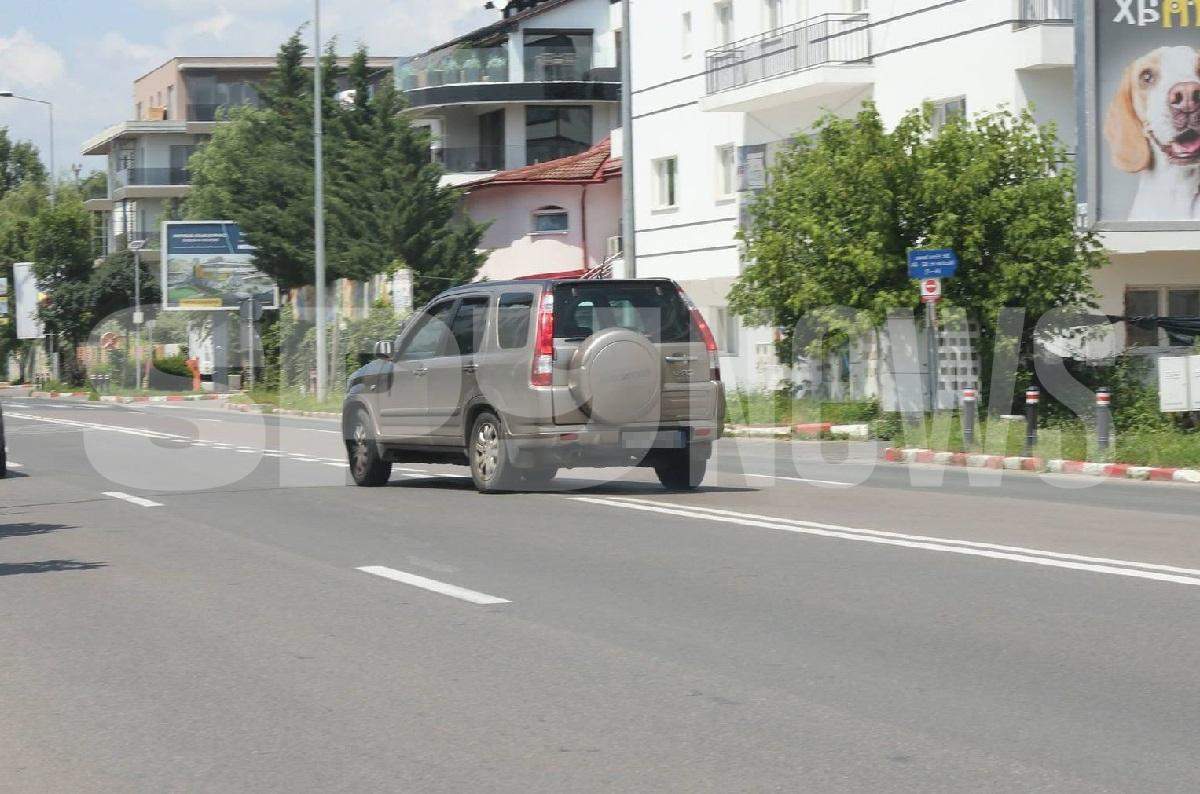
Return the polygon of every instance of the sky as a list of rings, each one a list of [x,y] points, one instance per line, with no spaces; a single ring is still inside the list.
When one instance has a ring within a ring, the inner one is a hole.
[[[133,116],[132,81],[175,55],[271,55],[294,30],[312,20],[313,0],[0,0],[0,89],[54,103],[56,167],[60,177],[70,177],[72,164],[82,164],[84,173],[105,167],[102,158],[81,156],[82,143],[108,127]],[[499,12],[483,10],[484,0],[322,0],[322,36],[337,39],[339,51],[347,53],[363,42],[375,56],[413,55],[455,36],[496,20]],[[46,106],[0,98],[0,122],[16,140],[32,140],[48,161],[49,124]],[[304,35],[311,41],[310,27]]]

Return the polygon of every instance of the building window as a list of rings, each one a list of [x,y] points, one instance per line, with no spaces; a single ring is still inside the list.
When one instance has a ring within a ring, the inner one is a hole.
[[[849,11],[852,13],[867,13],[868,11],[869,0],[849,0]]]
[[[592,108],[587,106],[529,105],[526,109],[526,144],[528,164],[546,162],[586,151],[592,144]]]
[[[142,102],[137,102],[135,106],[135,120],[142,120]]]
[[[569,229],[569,216],[567,211],[560,207],[554,206],[545,206],[533,212],[533,234],[565,234]]]
[[[736,158],[736,147],[731,144],[717,147],[716,152],[716,192],[718,199],[727,199],[733,197],[737,191]]]
[[[731,43],[734,39],[734,14],[732,0],[721,0],[714,5],[715,33],[716,46],[723,46]]]
[[[766,30],[774,30],[782,26],[782,0],[764,0],[764,26]]]
[[[952,98],[933,102],[931,121],[932,128],[935,133],[952,120],[956,118],[965,118],[967,114],[966,96]]]
[[[718,307],[711,310],[714,322],[710,324],[716,338],[719,354],[727,356],[736,356],[738,352],[738,342],[739,328],[737,318],[725,307]]]
[[[678,190],[678,157],[669,157],[654,161],[653,168],[655,182],[654,197],[654,204],[656,209],[669,209],[677,206]]]
[[[559,81],[583,81],[588,79],[592,68],[593,36],[592,32],[542,31],[526,31],[524,38],[524,64],[526,80],[542,82]]]
[[[682,57],[687,58],[691,57],[693,46],[692,39],[693,29],[692,16],[691,12],[686,12],[682,14],[681,25],[681,45]]]
[[[1125,312],[1128,317],[1169,316],[1174,317],[1200,317],[1200,286],[1181,286],[1177,287],[1132,287],[1126,291]],[[1145,347],[1170,346],[1174,344],[1166,333],[1156,328],[1142,328],[1127,323],[1126,330],[1126,347]]]

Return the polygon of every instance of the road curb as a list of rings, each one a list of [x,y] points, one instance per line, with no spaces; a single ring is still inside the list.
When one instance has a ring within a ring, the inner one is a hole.
[[[1200,470],[1064,460],[1059,459],[1045,460],[1035,457],[1013,457],[944,452],[915,448],[885,448],[882,453],[883,460],[899,464],[927,463],[947,466],[1085,475],[1113,479],[1129,479],[1142,481],[1200,483]]]

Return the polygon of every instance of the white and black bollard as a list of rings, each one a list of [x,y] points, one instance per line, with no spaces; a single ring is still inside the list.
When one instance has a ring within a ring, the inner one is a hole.
[[[1032,456],[1038,442],[1038,408],[1040,401],[1040,388],[1031,385],[1026,391],[1026,436],[1025,457]]]
[[[1096,393],[1096,426],[1098,446],[1101,451],[1105,451],[1109,449],[1111,442],[1112,419],[1111,414],[1111,390],[1106,387],[1100,387]]]
[[[973,448],[975,441],[975,433],[977,418],[977,391],[971,387],[962,391],[962,408],[961,413],[962,431],[964,450],[968,451]]]

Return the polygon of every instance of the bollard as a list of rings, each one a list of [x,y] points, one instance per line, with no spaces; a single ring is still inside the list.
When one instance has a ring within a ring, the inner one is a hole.
[[[1027,424],[1025,456],[1031,458],[1038,441],[1038,406],[1040,402],[1040,388],[1031,385],[1026,391],[1026,420]]]
[[[1100,387],[1096,393],[1096,428],[1099,451],[1107,451],[1111,443],[1111,430],[1112,426],[1111,415],[1111,390],[1107,387]]]
[[[969,388],[963,390],[962,397],[962,409],[961,416],[964,451],[968,451],[973,448],[975,441],[975,427],[977,419],[977,393],[975,389]]]

